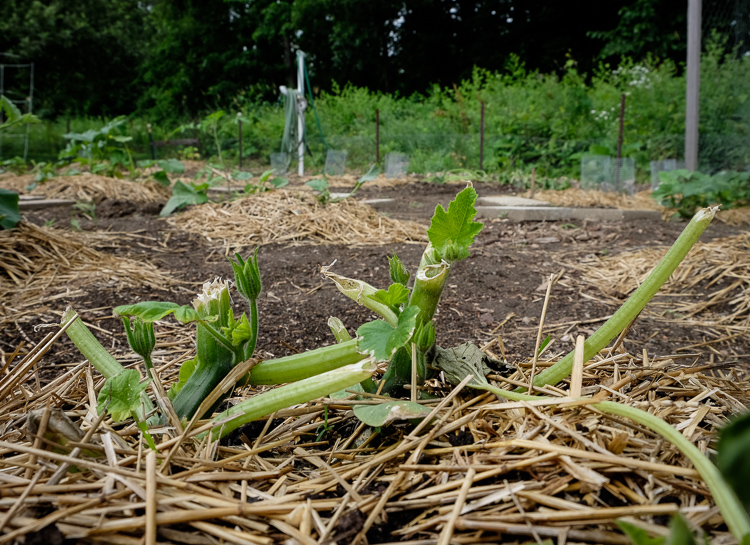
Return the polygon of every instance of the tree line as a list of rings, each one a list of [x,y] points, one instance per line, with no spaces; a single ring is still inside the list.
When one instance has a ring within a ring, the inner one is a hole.
[[[575,61],[580,72],[590,71],[600,62],[617,62],[622,54],[638,60],[650,55],[683,63],[685,54],[686,2],[644,0],[552,2],[545,0],[133,0],[4,0],[0,29],[0,63],[35,62],[35,111],[48,119],[66,115],[111,116],[139,112],[161,119],[184,119],[206,111],[254,101],[275,100],[280,84],[295,86],[295,51],[306,51],[310,79],[316,89],[329,90],[335,81],[402,96],[427,92],[434,86],[449,87],[470,76],[474,66],[501,72],[513,53],[530,69],[546,73],[564,70],[566,63]],[[21,70],[5,70],[5,90],[28,89],[27,75]]]

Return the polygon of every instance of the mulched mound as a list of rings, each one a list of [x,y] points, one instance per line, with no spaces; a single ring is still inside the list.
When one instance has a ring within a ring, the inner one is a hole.
[[[651,431],[628,420],[599,411],[590,401],[568,398],[568,383],[545,388],[543,393],[557,397],[554,401],[504,402],[491,395],[432,381],[431,390],[439,397],[426,403],[433,415],[418,424],[392,424],[373,430],[352,417],[353,400],[324,399],[279,411],[267,419],[239,429],[232,439],[214,443],[195,438],[203,423],[182,434],[167,426],[153,431],[157,451],[147,448],[135,424],[116,424],[97,415],[91,401],[102,379],[81,363],[47,385],[38,381],[33,368],[43,358],[43,350],[32,352],[0,379],[0,396],[3,400],[0,480],[3,542],[38,539],[42,533],[83,543],[133,544],[161,540],[183,543],[321,543],[522,543],[534,538],[605,544],[629,544],[614,522],[621,518],[658,537],[668,534],[668,517],[679,510],[715,544],[732,541],[708,490],[689,461],[676,448]],[[707,455],[717,432],[731,414],[745,410],[750,385],[736,370],[669,357],[655,359],[604,350],[571,378],[570,386],[599,401],[607,397],[654,413],[676,428]],[[51,449],[42,437],[59,439],[65,412],[75,441],[66,448]],[[499,386],[527,383],[531,363],[524,363],[511,376],[491,375]],[[174,375],[174,361],[156,361],[159,375]],[[250,397],[257,392],[246,390],[235,397]],[[388,400],[374,395],[369,404]],[[54,333],[41,344],[52,346]],[[29,427],[26,414],[36,411]]]
[[[171,225],[182,230],[201,235],[210,241],[216,241],[233,250],[276,242],[287,242],[295,244],[342,244],[352,246],[400,243],[426,243],[425,225],[414,222],[391,219],[377,213],[373,208],[354,199],[347,199],[322,205],[312,194],[278,190],[258,194],[223,203],[212,203],[192,208],[169,219]]]
[[[174,280],[162,274],[155,265],[144,261],[121,257],[96,250],[97,245],[111,247],[127,243],[127,234],[111,233],[73,232],[38,226],[22,221],[14,230],[0,230],[0,321],[0,331],[12,322],[21,322],[60,306],[60,299],[68,299],[84,293],[83,288],[99,285],[103,288],[118,289],[147,283],[154,286],[169,286],[175,284]]]
[[[561,191],[553,190],[541,190],[535,192],[534,198],[549,202],[555,206],[578,207],[589,207],[612,208],[631,210],[650,210],[665,211],[664,207],[660,206],[651,196],[651,190],[643,191],[630,195],[596,190],[585,190],[578,188],[569,188]]]
[[[34,182],[34,175],[11,176],[7,174],[0,177],[0,187],[28,195],[42,195],[47,198],[66,199],[89,202],[105,199],[128,200],[139,203],[165,202],[171,194],[171,189],[160,185],[152,180],[133,181],[125,179],[112,178],[86,172],[72,176],[60,176],[38,184],[30,192],[25,189]]]

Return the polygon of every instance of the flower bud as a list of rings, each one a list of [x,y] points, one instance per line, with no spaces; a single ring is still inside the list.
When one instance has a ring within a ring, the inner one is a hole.
[[[257,300],[261,292],[262,287],[259,269],[257,262],[258,247],[256,249],[253,258],[246,261],[243,260],[239,253],[234,254],[239,262],[234,262],[230,257],[230,261],[234,273],[237,290],[240,294],[248,303]]]
[[[432,321],[428,321],[418,327],[413,336],[413,341],[417,346],[420,351],[424,352],[430,349],[435,344],[436,334],[434,325]]]
[[[393,257],[389,257],[390,275],[393,282],[406,286],[410,278],[410,273],[395,253]]]
[[[148,322],[144,321],[140,318],[135,318],[131,326],[131,322],[128,317],[123,315],[122,318],[124,324],[128,342],[132,350],[142,357],[147,368],[152,368],[151,354],[155,346],[155,336],[152,322]]]

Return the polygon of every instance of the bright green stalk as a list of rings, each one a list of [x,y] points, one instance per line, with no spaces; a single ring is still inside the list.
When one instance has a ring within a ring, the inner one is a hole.
[[[420,310],[416,322],[418,327],[423,324],[428,322],[432,319],[438,304],[450,270],[450,266],[445,260],[438,264],[421,266],[416,275],[414,287],[410,298],[409,305],[416,305]]]
[[[718,209],[718,206],[698,211],[664,257],[652,271],[644,282],[616,312],[613,316],[585,341],[584,352],[584,361],[588,360],[609,344],[629,323],[633,321],[675,270],[710,223]],[[559,361],[539,374],[534,379],[534,385],[541,386],[558,383],[570,374],[573,366],[574,352],[572,351]]]
[[[81,353],[91,364],[96,369],[107,379],[114,377],[125,369],[101,344],[93,335],[80,318],[77,318],[66,330],[66,334],[75,345]],[[65,326],[76,314],[73,308],[69,306],[62,315],[61,326]]]
[[[654,431],[672,443],[691,461],[711,492],[717,506],[721,512],[729,529],[738,541],[742,541],[750,535],[750,520],[741,503],[732,489],[724,480],[717,467],[704,455],[682,434],[662,419],[645,411],[632,407],[609,401],[604,401],[591,405],[601,411],[628,418]]]
[[[108,380],[122,373],[125,369],[102,345],[94,336],[80,318],[76,318],[67,328],[65,332],[81,353],[91,364],[98,371]],[[141,405],[138,409],[138,418],[142,420],[154,408],[147,394],[144,391],[141,395]],[[65,326],[77,314],[71,306],[64,311],[61,322],[61,326]],[[148,422],[156,422],[152,417]]]
[[[369,358],[355,363],[259,394],[236,405],[215,417],[211,420],[218,423],[230,419],[212,430],[212,439],[218,439],[240,426],[284,408],[313,400],[350,387],[372,376],[377,368]]]
[[[346,365],[352,364],[362,359],[362,355],[357,350],[357,340],[353,339],[348,341],[276,359],[266,360],[254,366],[251,371],[248,383],[255,385],[268,385],[281,384],[298,381],[318,374],[336,369]]]
[[[343,323],[339,318],[334,317],[330,317],[328,321],[329,328],[330,328],[335,338],[337,343],[342,343],[351,340],[351,336]]]

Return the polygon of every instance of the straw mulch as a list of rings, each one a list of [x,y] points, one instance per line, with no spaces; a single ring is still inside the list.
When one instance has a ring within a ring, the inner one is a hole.
[[[0,187],[23,194],[36,195],[42,195],[47,198],[68,199],[79,201],[99,201],[105,198],[120,200],[128,200],[142,203],[163,202],[167,200],[171,194],[171,189],[162,186],[152,180],[134,181],[103,176],[86,172],[77,175],[56,177],[38,185],[30,192],[26,191],[26,187],[33,183],[34,175],[12,176],[5,175],[0,178]]]
[[[750,324],[750,239],[746,234],[696,244],[680,266],[644,311],[649,317],[661,321],[681,320],[684,325],[705,329],[711,344],[731,339],[740,335],[746,335]],[[624,295],[629,295],[644,281],[653,267],[667,251],[668,247],[651,247],[606,257],[591,256],[580,262],[566,264],[570,268],[579,270],[584,278],[604,295],[602,301],[613,306],[621,306]]]
[[[733,543],[708,490],[687,459],[670,444],[642,426],[603,413],[568,396],[567,384],[546,388],[543,393],[559,397],[553,403],[504,403],[489,394],[431,383],[438,398],[426,404],[435,416],[418,424],[393,424],[374,430],[359,424],[350,411],[355,401],[324,399],[276,412],[271,419],[241,433],[237,444],[217,444],[191,438],[202,426],[183,433],[168,427],[152,430],[157,446],[155,453],[141,440],[135,424],[118,424],[97,415],[94,405],[102,379],[83,363],[43,386],[32,371],[55,340],[54,333],[0,379],[0,394],[5,408],[0,416],[0,503],[2,510],[0,544],[22,539],[70,539],[80,543],[137,544],[163,542],[199,544],[348,543],[518,543],[551,538],[559,542],[628,544],[613,522],[621,517],[657,537],[667,534],[668,516],[679,510],[714,543]],[[674,357],[653,359],[604,351],[572,378],[571,388],[648,410],[675,426],[704,453],[709,453],[716,431],[731,414],[745,409],[750,385],[736,370]],[[75,442],[57,450],[45,441],[62,428],[61,409],[73,422]],[[511,377],[493,377],[500,386],[527,381],[530,364],[524,363]],[[157,357],[156,367],[164,383],[175,373],[174,359]],[[37,410],[32,431],[26,422],[30,410]],[[385,399],[375,395],[367,403],[380,403]],[[234,396],[254,395],[250,389]]]
[[[277,242],[316,244],[343,244],[351,246],[400,243],[423,243],[427,240],[424,226],[415,222],[391,219],[377,213],[373,208],[354,199],[350,199],[322,205],[312,194],[286,191],[271,191],[223,203],[212,203],[192,208],[168,220],[170,224],[180,229],[200,234],[210,241],[223,241],[229,250]]]
[[[85,294],[85,287],[100,285],[114,290],[147,284],[156,287],[174,285],[174,280],[163,274],[152,263],[117,256],[97,250],[97,246],[111,247],[126,243],[122,233],[116,234],[81,232],[76,233],[38,226],[23,222],[11,230],[0,230],[0,331],[13,321],[22,322],[46,312],[52,308],[59,309],[61,301]]]
[[[545,201],[557,206],[582,207],[593,207],[612,208],[632,210],[649,210],[664,211],[665,209],[652,198],[650,190],[638,192],[632,195],[628,195],[597,190],[586,190],[578,188],[569,188],[561,191],[555,190],[540,190],[535,192],[534,198]]]

